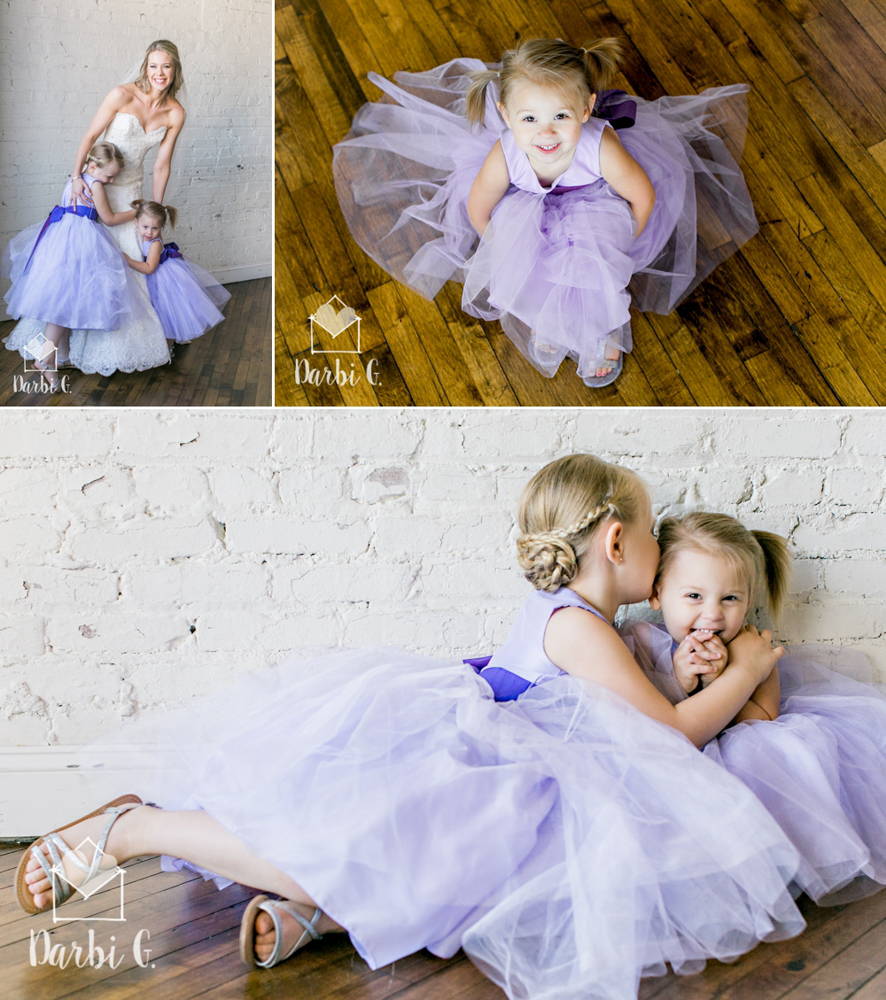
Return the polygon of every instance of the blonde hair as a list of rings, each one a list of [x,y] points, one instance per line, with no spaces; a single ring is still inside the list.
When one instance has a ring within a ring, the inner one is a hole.
[[[602,38],[588,43],[585,47],[578,47],[558,39],[530,39],[503,54],[500,71],[482,71],[469,74],[473,82],[466,96],[466,116],[472,124],[483,122],[487,86],[493,80],[499,80],[499,101],[507,106],[511,90],[518,82],[525,81],[541,86],[558,88],[578,113],[589,107],[590,97],[604,89],[620,64],[622,53],[622,44],[617,38]]]
[[[526,578],[537,589],[553,592],[573,579],[596,531],[608,516],[632,524],[639,516],[648,497],[645,485],[634,473],[588,454],[575,454],[550,462],[534,476],[523,492],[518,513],[518,526],[521,533],[517,540],[518,560]]]
[[[704,512],[694,512],[681,517],[667,517],[660,523],[658,537],[661,554],[656,579],[656,587],[663,580],[678,553],[687,550],[696,550],[716,556],[725,556],[747,578],[753,605],[765,601],[774,615],[778,614],[787,591],[791,568],[791,560],[786,540],[780,536],[766,531],[748,530],[736,519],[728,515]]]
[[[142,199],[137,199],[130,203],[132,207],[136,209],[136,220],[145,214],[158,220],[162,229],[168,221],[173,229],[177,220],[178,212],[173,206],[164,206],[154,201]]]
[[[173,42],[161,39],[151,43],[146,50],[144,59],[138,77],[135,82],[136,86],[145,94],[150,93],[151,87],[147,72],[148,63],[151,53],[155,51],[162,51],[170,57],[173,65],[173,78],[166,90],[166,96],[173,99],[184,82],[182,67],[177,47]]]
[[[122,153],[117,146],[110,142],[106,141],[99,141],[90,148],[85,158],[84,169],[91,164],[95,164],[100,169],[108,165],[113,161],[118,165],[121,170],[124,166],[124,158]]]

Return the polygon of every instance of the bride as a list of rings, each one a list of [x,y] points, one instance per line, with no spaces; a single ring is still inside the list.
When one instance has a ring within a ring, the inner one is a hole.
[[[100,137],[115,144],[123,154],[125,166],[105,189],[113,212],[127,211],[134,199],[142,197],[144,156],[155,146],[159,147],[152,175],[152,200],[163,204],[174,147],[185,120],[185,111],[175,96],[184,81],[177,47],[168,40],[156,40],[148,46],[137,80],[115,87],[102,102],[78,148],[72,176],[72,201],[92,206],[89,189],[81,177],[88,151]],[[164,332],[149,299],[145,276],[133,271],[144,308],[132,312],[141,315],[113,331],[70,330],[70,364],[84,372],[110,375],[116,370],[127,372],[149,369],[169,362],[170,356]],[[135,221],[108,230],[123,251],[137,260],[142,259],[142,248]],[[42,335],[44,323],[23,317],[8,339],[7,348],[22,351],[35,335]],[[61,366],[65,360],[65,344],[61,341],[58,360]]]

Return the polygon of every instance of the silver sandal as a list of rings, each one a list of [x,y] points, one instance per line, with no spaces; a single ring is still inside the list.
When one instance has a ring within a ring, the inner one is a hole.
[[[285,900],[271,899],[263,894],[252,899],[243,914],[240,931],[240,955],[243,962],[248,965],[255,965],[262,968],[271,968],[288,959],[311,940],[319,940],[322,936],[317,930],[317,924],[322,914],[320,907],[316,909],[310,921],[297,911],[292,903]],[[256,918],[261,911],[268,913],[272,920],[275,931],[275,943],[271,954],[265,961],[259,961],[256,956],[254,943]],[[280,910],[293,917],[304,929],[302,934],[292,948],[284,956],[282,926],[279,915]]]

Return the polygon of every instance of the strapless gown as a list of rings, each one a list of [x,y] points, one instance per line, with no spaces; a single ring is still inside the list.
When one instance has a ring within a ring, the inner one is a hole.
[[[136,300],[132,318],[115,330],[72,329],[70,337],[70,359],[81,372],[110,375],[115,371],[131,372],[145,370],[168,363],[170,359],[165,337],[159,318],[151,304],[144,275],[133,271]],[[135,116],[127,113],[117,113],[102,137],[117,146],[124,156],[125,166],[105,189],[112,210],[118,212],[127,210],[133,200],[143,196],[143,161],[148,151],[161,142],[166,132],[165,126],[146,133]],[[107,229],[119,248],[136,260],[142,260],[141,241],[134,221]],[[19,322],[7,340],[6,347],[19,351],[35,337],[42,334],[45,323],[27,317]]]

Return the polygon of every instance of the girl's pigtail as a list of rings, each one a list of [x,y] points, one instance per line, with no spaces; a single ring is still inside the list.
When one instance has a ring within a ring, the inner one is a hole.
[[[177,222],[178,213],[177,209],[171,206],[164,206],[171,228],[175,228],[176,220]]]
[[[485,118],[486,91],[490,81],[499,79],[499,73],[494,71],[478,71],[470,74],[472,82],[465,99],[465,112],[467,120],[472,124],[481,124]]]
[[[134,200],[130,203],[130,207],[136,209],[137,211],[145,204],[147,200],[139,198]]]
[[[766,589],[772,613],[777,616],[786,595],[791,571],[791,559],[785,539],[778,535],[758,529],[751,532],[763,551],[766,580]]]
[[[602,90],[606,89],[612,77],[618,70],[622,62],[623,48],[621,40],[614,37],[595,39],[582,48],[589,80],[591,84],[592,92],[598,93]]]

